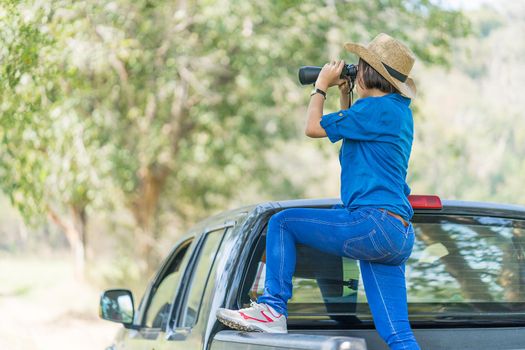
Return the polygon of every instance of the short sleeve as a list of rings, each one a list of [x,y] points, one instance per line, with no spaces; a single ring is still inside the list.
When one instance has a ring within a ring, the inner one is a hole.
[[[338,129],[337,123],[341,123],[341,121],[344,117],[343,110],[338,111],[340,112],[331,113],[323,115],[321,119],[320,124],[325,130],[327,136],[332,143],[339,141],[342,137]]]
[[[399,134],[400,121],[395,119],[396,115],[390,111],[378,101],[373,101],[374,97],[359,99],[351,108],[323,115],[320,124],[324,128],[329,139],[333,143],[345,138],[362,141],[394,141]]]

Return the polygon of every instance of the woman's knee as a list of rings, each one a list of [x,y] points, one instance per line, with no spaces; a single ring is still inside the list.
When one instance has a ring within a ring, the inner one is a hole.
[[[281,211],[276,213],[271,216],[269,221],[269,225],[278,225],[282,222],[284,218],[283,211]]]
[[[268,233],[269,235],[273,234],[277,234],[277,236],[282,228],[282,225],[285,223],[286,213],[283,213],[287,210],[286,209],[272,215],[269,220],[268,225]]]
[[[288,226],[290,218],[296,218],[300,217],[302,213],[300,208],[288,208],[280,211],[274,214],[270,217],[269,224],[269,231],[276,232],[280,232],[281,230],[290,231]]]
[[[286,219],[291,217],[292,215],[296,214],[296,208],[288,208],[280,211],[272,215],[270,219],[270,223],[276,224],[280,225],[285,223]]]

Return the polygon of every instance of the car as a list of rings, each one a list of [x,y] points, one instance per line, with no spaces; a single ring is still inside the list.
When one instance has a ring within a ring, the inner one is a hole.
[[[229,329],[215,318],[218,307],[234,309],[246,307],[262,293],[264,281],[266,228],[270,217],[281,210],[289,208],[331,208],[342,207],[340,199],[304,199],[266,202],[243,207],[221,213],[197,223],[174,246],[151,281],[136,311],[131,292],[122,288],[103,291],[100,301],[101,318],[124,324],[109,349],[326,349],[380,350],[388,348],[375,330],[360,278],[359,265],[353,259],[330,255],[306,246],[298,245],[296,270],[293,279],[293,295],[288,304],[288,334],[244,332]],[[421,349],[431,350],[472,349],[525,349],[525,207],[519,205],[442,199],[434,195],[410,195],[409,200],[414,210],[412,221],[416,237],[414,248],[405,268],[410,322]]]

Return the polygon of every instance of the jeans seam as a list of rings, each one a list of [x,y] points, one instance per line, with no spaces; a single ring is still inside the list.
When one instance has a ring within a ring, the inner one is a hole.
[[[360,258],[356,257],[347,250],[345,249],[344,253],[346,254],[346,257],[348,257],[351,259],[355,260],[372,261],[375,259],[381,259],[379,258],[375,258],[370,256],[365,253],[360,252],[365,256],[364,258]]]
[[[408,239],[410,228],[414,229],[413,228],[412,224],[409,220],[408,224],[405,234],[406,238]]]
[[[279,277],[279,284],[280,288],[279,295],[282,295],[283,291],[283,284],[284,278],[283,274],[284,266],[284,243],[283,230],[284,220],[280,222],[280,236],[281,256],[280,267],[279,272],[280,270]]]
[[[390,222],[395,228],[406,236],[406,230],[402,230],[397,226],[396,225],[392,220],[396,220],[400,223],[402,224],[400,220],[396,218],[392,217],[390,217],[386,219],[391,221]],[[410,226],[405,227],[407,228]]]
[[[360,259],[354,258],[347,248],[350,242],[351,243],[360,240],[365,239],[368,237],[366,235],[362,235],[362,236],[351,238],[347,240],[344,241],[343,246],[343,252],[351,258],[357,260],[363,260],[365,259]],[[373,257],[366,253],[361,251],[362,256],[366,256],[366,260],[377,259]],[[379,259],[381,258],[376,258]]]
[[[415,236],[414,239],[412,243],[412,248],[411,246],[410,250],[404,260],[404,262],[407,261],[410,256],[412,252],[415,239]],[[405,249],[406,243],[407,241],[408,243],[409,237],[407,236],[405,244],[403,247],[403,249]]]
[[[394,245],[392,241],[391,241],[389,236],[385,231],[382,226],[380,222],[378,222],[374,217],[373,219],[385,237],[385,238],[389,244],[392,250],[398,253],[398,251],[392,247],[394,247]]]
[[[378,246],[373,237],[377,231],[374,229],[367,235],[363,235],[345,240],[343,244],[343,252],[348,256],[353,259],[357,260],[374,261],[381,260],[389,257],[392,255],[391,252],[388,252]],[[350,243],[361,240],[365,239],[370,237],[373,246],[376,250],[382,256],[375,257],[368,254],[362,251],[360,253],[366,257],[359,259],[352,256],[354,255],[350,253],[348,248],[347,248]]]
[[[401,248],[400,249],[400,255],[403,251],[404,247],[405,248],[408,238],[407,240],[406,236],[403,244]]]
[[[349,226],[357,224],[366,221],[369,217],[370,216],[366,217],[362,217],[361,219],[354,221],[347,222],[341,223],[337,223],[326,221],[319,220],[315,219],[293,218],[283,218],[283,221],[294,221],[309,222],[323,224],[331,226]]]
[[[350,238],[346,240],[345,239],[345,244],[348,243],[349,243],[360,240],[367,238],[370,234],[369,232],[368,234]]]
[[[406,244],[407,239],[406,235],[402,246],[399,250],[395,249],[394,246],[393,242],[390,240],[389,236],[385,231],[381,225],[376,219],[372,217],[384,235],[386,240],[387,240],[392,250],[393,251],[397,253],[395,254],[401,254],[402,251]]]
[[[391,255],[391,252],[386,251],[379,247],[379,244],[376,242],[375,241],[373,236],[375,235],[376,231],[377,230],[373,229],[373,235],[371,232],[370,237],[372,244],[377,251],[381,254],[382,254],[382,257],[377,259],[382,259],[387,257]]]
[[[394,327],[390,317],[389,311],[384,300],[383,295],[381,291],[381,289],[377,281],[377,280],[373,267],[371,267],[371,272],[372,274],[377,287],[377,289],[381,298],[381,300],[385,309],[390,326],[391,329],[394,335],[398,336],[398,335]],[[406,349],[405,345],[406,344],[402,343],[403,347],[403,349]]]
[[[403,244],[400,249],[399,252],[399,254],[401,254],[407,243],[408,239],[407,235],[405,233],[404,237],[405,237]]]

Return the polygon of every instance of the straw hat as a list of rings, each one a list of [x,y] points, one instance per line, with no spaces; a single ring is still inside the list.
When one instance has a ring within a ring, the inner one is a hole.
[[[415,60],[415,56],[409,48],[397,40],[384,33],[378,35],[366,46],[354,43],[346,43],[344,46],[346,50],[355,54],[364,60],[382,76],[399,90],[401,94],[412,99],[416,96],[416,87],[413,80],[408,76],[413,66]]]

